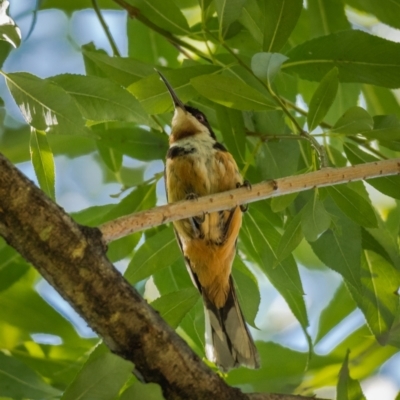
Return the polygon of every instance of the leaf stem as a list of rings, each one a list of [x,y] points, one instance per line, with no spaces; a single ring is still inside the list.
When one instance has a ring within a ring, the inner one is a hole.
[[[113,37],[112,36],[108,26],[105,21],[101,13],[101,11],[97,2],[97,0],[92,0],[92,2],[93,8],[96,14],[103,29],[112,49],[113,53],[114,56],[121,57],[121,55],[115,42]]]

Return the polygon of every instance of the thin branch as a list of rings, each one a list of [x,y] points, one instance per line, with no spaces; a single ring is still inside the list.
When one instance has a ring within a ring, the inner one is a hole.
[[[270,134],[263,134],[256,132],[247,131],[246,134],[248,136],[255,137],[260,139],[265,142],[271,141],[274,140],[283,140],[281,139],[288,140],[304,140],[308,141],[309,140],[305,137],[300,135],[282,135],[278,134],[274,135]]]
[[[107,243],[132,233],[170,222],[199,215],[205,212],[214,212],[229,209],[239,205],[288,194],[321,187],[380,177],[400,174],[400,158],[341,168],[328,168],[310,173],[263,182],[253,185],[251,189],[242,188],[202,197],[195,200],[183,201],[162,206],[123,217],[104,224],[100,227],[104,239]]]
[[[182,48],[184,48],[201,58],[211,63],[213,62],[203,53],[199,49],[180,39],[166,30],[158,26],[144,16],[138,8],[128,3],[124,0],[112,0],[126,10],[130,18],[138,20],[151,29],[161,35],[171,43],[175,47],[179,50]]]
[[[121,57],[121,55],[116,44],[112,35],[101,13],[101,11],[98,5],[97,0],[92,0],[92,2],[93,8],[96,14],[103,29],[112,49],[113,53],[114,56]]]

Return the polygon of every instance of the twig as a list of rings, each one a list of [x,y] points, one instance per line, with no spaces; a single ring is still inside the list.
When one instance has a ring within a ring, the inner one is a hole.
[[[100,9],[98,5],[97,0],[92,0],[92,2],[93,8],[105,33],[108,40],[112,49],[113,53],[114,56],[121,57],[121,55],[108,27],[101,13]]]
[[[128,3],[124,0],[112,0],[127,11],[130,18],[134,18],[138,20],[148,27],[161,35],[169,41],[174,46],[179,49],[184,48],[201,58],[211,63],[213,62],[203,53],[193,46],[180,39],[168,31],[161,28],[155,24],[143,15],[138,8]]]
[[[305,174],[278,179],[274,181],[267,181],[253,185],[251,189],[241,188],[225,192],[202,197],[195,200],[183,201],[158,207],[122,217],[104,224],[100,228],[103,235],[103,240],[107,243],[132,233],[170,222],[199,215],[205,212],[214,212],[229,209],[239,205],[288,194],[307,190],[315,188],[392,175],[400,174],[400,158],[341,168],[329,168]]]

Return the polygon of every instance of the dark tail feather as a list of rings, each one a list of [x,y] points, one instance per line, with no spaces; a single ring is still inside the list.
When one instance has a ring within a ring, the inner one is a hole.
[[[250,333],[247,327],[237,299],[232,277],[230,277],[230,287],[226,303],[222,308],[217,308],[208,300],[203,291],[203,296],[205,308],[206,332],[206,354],[208,359],[216,363],[218,367],[225,371],[242,365],[251,368],[259,368],[260,365],[258,353]]]

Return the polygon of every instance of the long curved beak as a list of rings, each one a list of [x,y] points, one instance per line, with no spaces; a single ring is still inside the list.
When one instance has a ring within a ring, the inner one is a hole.
[[[156,69],[155,68],[156,71],[160,76],[162,80],[166,86],[170,94],[174,104],[175,108],[179,107],[180,108],[186,112],[185,107],[183,103],[178,97],[173,89],[167,80],[161,73],[161,72]]]

